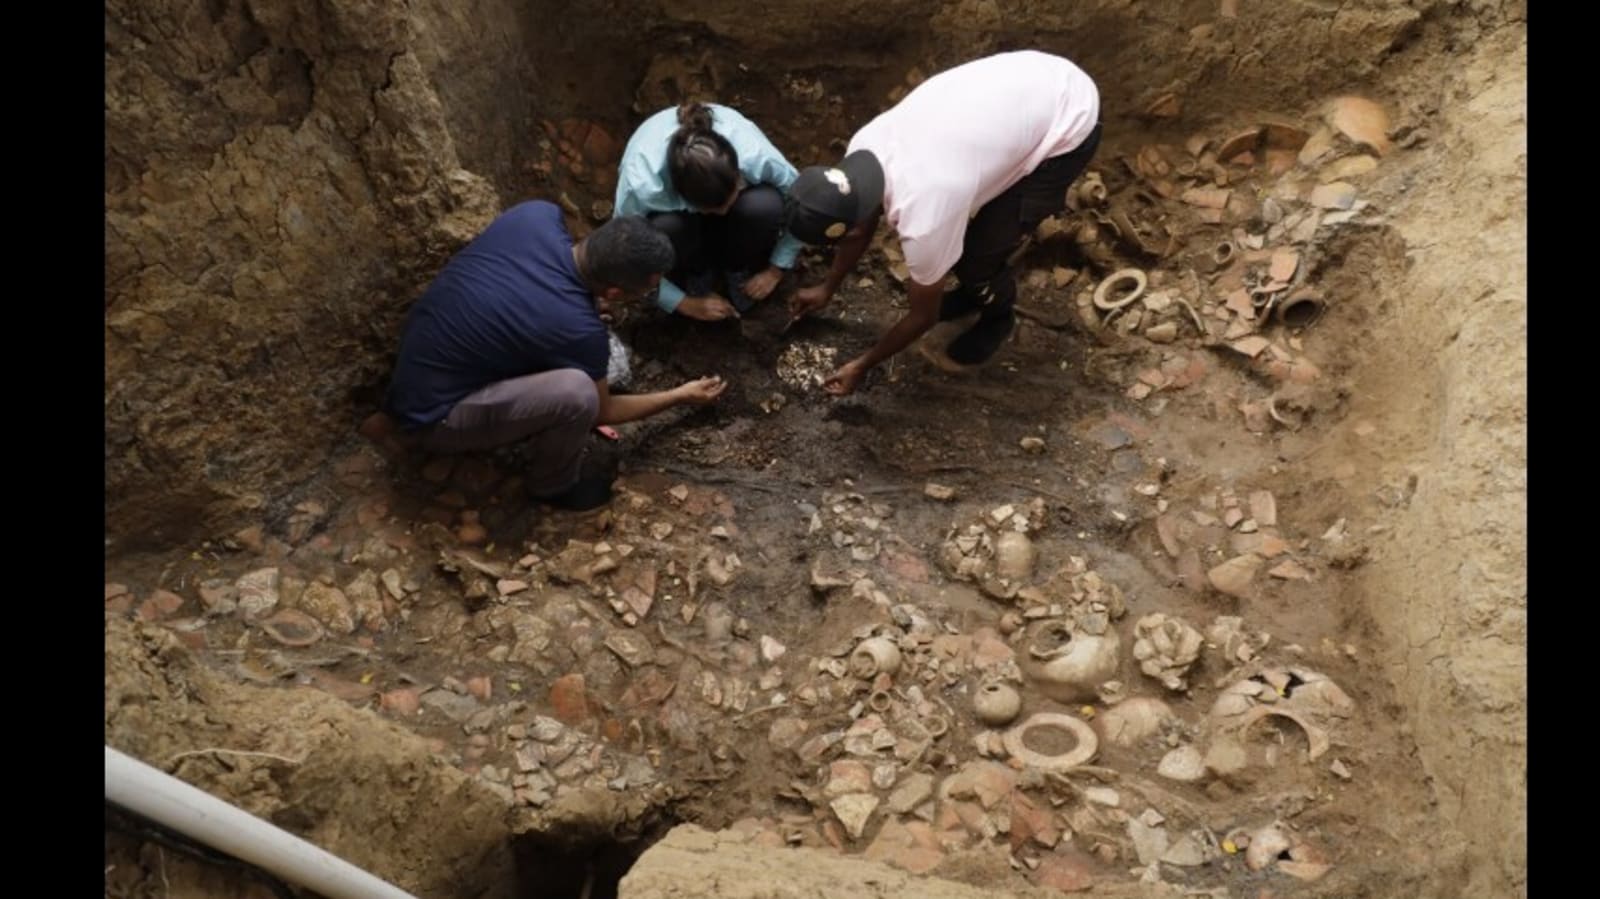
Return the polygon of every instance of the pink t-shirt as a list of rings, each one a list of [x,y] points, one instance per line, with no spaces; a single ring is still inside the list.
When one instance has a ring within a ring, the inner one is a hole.
[[[885,175],[884,206],[887,219],[899,235],[911,277],[921,284],[938,284],[960,258],[968,220],[985,204],[1018,182],[1045,160],[1078,148],[1099,122],[1099,94],[1090,76],[1066,59],[1036,51],[1018,51],[983,58],[934,75],[855,134],[848,151],[870,150],[880,159]]]

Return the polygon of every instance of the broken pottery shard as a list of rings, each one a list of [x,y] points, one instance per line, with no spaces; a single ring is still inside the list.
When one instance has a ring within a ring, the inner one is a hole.
[[[1323,168],[1317,175],[1319,182],[1326,183],[1345,180],[1367,174],[1376,169],[1378,163],[1374,157],[1367,155],[1358,155],[1337,160]]]
[[[314,644],[323,637],[324,631],[320,622],[303,612],[293,609],[284,609],[263,620],[260,625],[274,641],[289,647],[304,647]]]
[[[1277,866],[1278,870],[1302,880],[1309,881],[1314,881],[1319,879],[1331,870],[1331,866],[1324,863],[1288,861],[1280,861]]]
[[[949,501],[955,498],[955,490],[951,487],[931,482],[924,486],[924,494],[933,499],[940,501]]]
[[[1357,195],[1356,188],[1347,182],[1342,181],[1319,185],[1312,191],[1310,200],[1313,205],[1325,209],[1348,210],[1354,206]]]
[[[896,814],[906,814],[919,806],[932,796],[934,787],[932,774],[918,772],[908,776],[902,784],[891,793],[888,799],[888,808]]]
[[[824,795],[830,799],[852,794],[871,792],[872,786],[872,772],[865,763],[852,760],[834,761],[829,767],[829,774],[824,789]]]
[[[1214,567],[1207,573],[1207,577],[1212,586],[1221,592],[1231,595],[1243,597],[1262,562],[1261,558],[1252,553],[1247,553],[1228,560]]]
[[[1260,525],[1264,527],[1273,527],[1277,525],[1277,512],[1274,495],[1269,491],[1256,491],[1251,493],[1249,500],[1252,518]]]
[[[1381,105],[1363,97],[1347,96],[1337,98],[1329,104],[1325,117],[1328,124],[1355,143],[1369,147],[1380,156],[1386,155],[1392,147],[1388,138],[1389,118]]]
[[[1264,141],[1269,149],[1298,153],[1308,141],[1310,136],[1308,132],[1295,126],[1286,124],[1269,122],[1262,126]]]
[[[878,798],[872,794],[857,793],[838,797],[831,802],[830,806],[839,820],[853,840],[860,839],[873,812],[879,804]]]
[[[1147,826],[1139,819],[1130,817],[1127,821],[1127,831],[1132,841],[1141,864],[1146,865],[1156,864],[1168,849],[1168,835],[1164,828]]]
[[[1206,850],[1194,836],[1186,834],[1178,839],[1161,857],[1162,863],[1183,867],[1196,867],[1206,863]]]
[[[1178,521],[1174,515],[1164,514],[1157,517],[1156,522],[1157,533],[1163,548],[1170,557],[1176,558],[1182,550],[1182,545],[1179,538]]]
[[[1283,562],[1273,568],[1268,572],[1270,576],[1285,580],[1311,580],[1311,572],[1297,562],[1291,559]]]
[[[1178,337],[1178,325],[1173,322],[1163,322],[1146,329],[1145,337],[1155,343],[1173,343]]]
[[[1293,250],[1280,250],[1274,252],[1271,258],[1269,270],[1270,277],[1276,282],[1287,283],[1292,280],[1299,267],[1299,253]]]
[[[279,568],[263,568],[249,573],[239,578],[236,584],[238,606],[248,618],[257,618],[267,615],[277,606],[279,599]]]
[[[654,649],[649,640],[632,631],[618,631],[606,638],[604,645],[614,653],[632,669],[654,662]]]
[[[1261,128],[1251,128],[1234,135],[1224,141],[1217,151],[1217,160],[1224,162],[1233,162],[1237,160],[1244,162],[1241,158],[1254,152],[1260,143],[1262,135]]]
[[[1227,189],[1195,187],[1184,191],[1180,198],[1186,203],[1206,209],[1221,210],[1226,207],[1232,191]]]
[[[1259,336],[1249,336],[1236,340],[1229,344],[1230,348],[1247,356],[1253,358],[1260,355],[1270,344],[1269,339]]]

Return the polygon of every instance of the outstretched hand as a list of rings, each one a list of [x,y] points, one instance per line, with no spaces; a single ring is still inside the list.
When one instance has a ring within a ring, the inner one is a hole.
[[[831,395],[838,397],[850,395],[858,388],[868,369],[857,359],[843,365],[823,382],[823,389]]]
[[[727,386],[726,382],[718,376],[711,376],[687,382],[677,388],[679,402],[697,405],[705,405],[715,401],[725,390]]]

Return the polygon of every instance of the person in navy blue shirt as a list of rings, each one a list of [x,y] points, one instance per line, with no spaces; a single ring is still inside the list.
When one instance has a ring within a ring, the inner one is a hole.
[[[726,389],[720,377],[695,379],[671,390],[639,395],[612,395],[608,384],[609,336],[603,317],[611,304],[648,298],[675,261],[671,242],[639,215],[616,217],[574,245],[555,204],[532,200],[509,209],[449,261],[409,313],[383,411],[363,424],[363,434],[390,447],[416,447],[439,453],[482,451],[516,442],[525,442],[531,467],[523,476],[530,494],[559,508],[592,509],[610,500],[610,479],[578,477],[588,433],[598,424],[615,424],[645,418],[681,404],[708,404]]]

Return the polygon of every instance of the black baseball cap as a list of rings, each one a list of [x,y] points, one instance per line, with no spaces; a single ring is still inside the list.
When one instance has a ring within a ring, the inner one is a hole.
[[[825,245],[837,242],[849,228],[871,213],[882,201],[884,185],[883,170],[877,157],[871,151],[859,150],[848,155],[836,166],[814,166],[803,169],[790,189],[786,204],[786,227],[789,233],[806,244]]]

